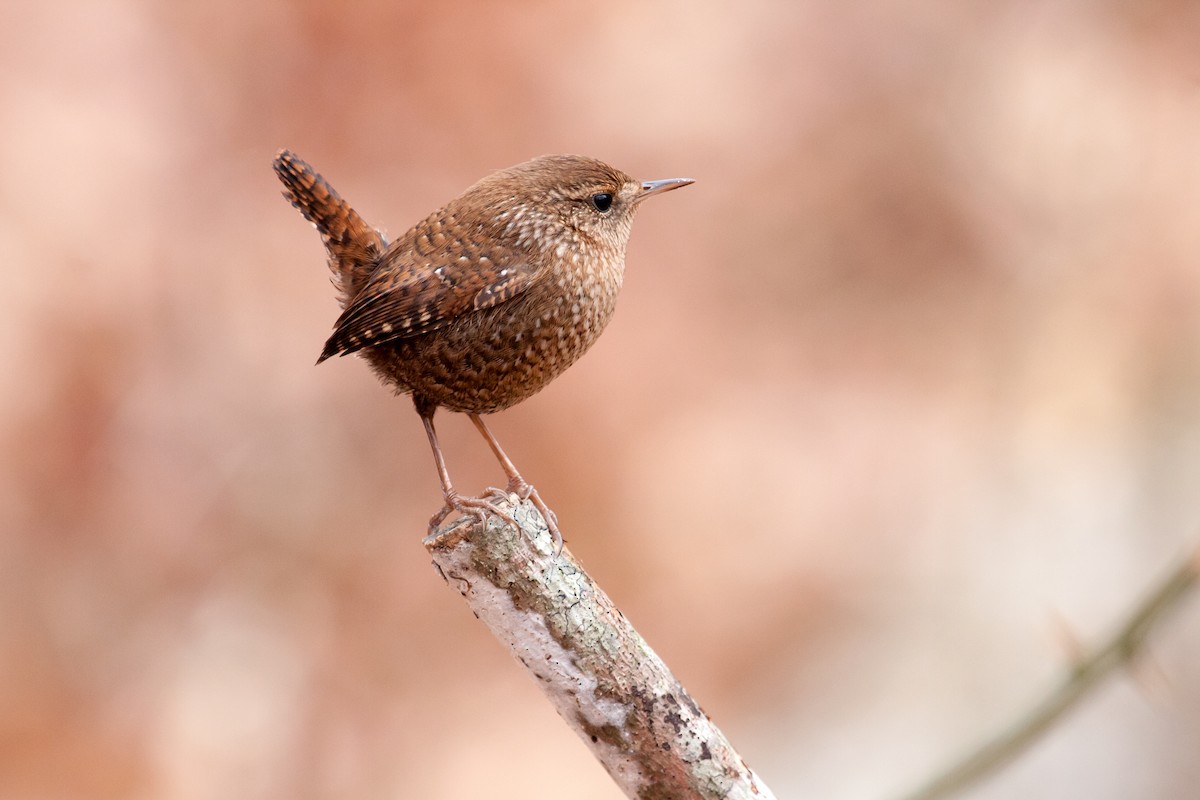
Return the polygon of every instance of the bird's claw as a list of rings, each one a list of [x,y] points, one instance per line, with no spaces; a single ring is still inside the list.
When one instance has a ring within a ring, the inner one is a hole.
[[[485,498],[471,497],[464,497],[456,492],[452,492],[445,495],[445,507],[432,517],[429,524],[430,534],[435,533],[437,529],[452,512],[472,517],[481,523],[485,523],[488,516],[493,515],[498,516],[507,523],[520,527],[511,513],[501,507],[491,500]]]
[[[523,481],[512,481],[504,491],[494,487],[488,490],[489,497],[464,497],[455,492],[445,495],[446,506],[432,517],[429,524],[430,534],[434,533],[446,518],[452,513],[469,515],[481,523],[485,522],[488,515],[495,515],[520,530],[524,529],[511,513],[498,504],[506,501],[511,502],[514,497],[520,502],[531,501],[542,517],[553,540],[556,556],[560,555],[564,546],[564,541],[557,524],[557,518],[553,511],[547,506],[533,486]]]
[[[536,489],[530,484],[518,476],[510,480],[507,490],[510,494],[517,496],[522,501],[531,501],[542,517],[546,524],[548,531],[551,535],[555,546],[555,555],[560,555],[564,545],[564,541],[557,525],[557,517],[542,499]]]

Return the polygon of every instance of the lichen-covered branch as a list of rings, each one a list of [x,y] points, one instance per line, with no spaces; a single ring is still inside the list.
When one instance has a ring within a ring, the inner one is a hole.
[[[629,798],[715,798],[770,800],[774,797],[611,601],[566,550],[557,556],[544,522],[529,502],[515,504],[501,493],[492,496],[520,524],[522,531],[493,515],[482,522],[467,518],[434,533],[424,543],[447,582],[461,593],[474,613],[531,673],[565,721],[579,735]]]
[[[1200,550],[1182,560],[1130,613],[1110,636],[1076,661],[1058,685],[1032,707],[995,735],[931,779],[922,787],[904,796],[905,800],[937,800],[954,795],[1015,759],[1104,679],[1120,667],[1132,662],[1141,651],[1150,632],[1197,582],[1200,571]]]

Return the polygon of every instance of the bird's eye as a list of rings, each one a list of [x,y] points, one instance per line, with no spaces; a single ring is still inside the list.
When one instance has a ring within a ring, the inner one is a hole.
[[[590,198],[593,205],[599,212],[604,213],[610,209],[613,201],[613,195],[609,193],[597,193]]]

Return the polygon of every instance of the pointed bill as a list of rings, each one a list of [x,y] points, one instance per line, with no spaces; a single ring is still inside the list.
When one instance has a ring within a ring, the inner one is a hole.
[[[655,194],[659,194],[679,188],[694,183],[694,180],[689,178],[675,178],[642,182],[641,191],[636,197],[636,201],[639,202]]]

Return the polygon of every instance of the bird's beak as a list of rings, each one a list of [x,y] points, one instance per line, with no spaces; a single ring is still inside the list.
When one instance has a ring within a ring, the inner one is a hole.
[[[673,179],[668,179],[642,182],[641,191],[634,199],[639,203],[643,200],[653,195],[673,190],[694,183],[694,180],[689,178],[677,178]]]

